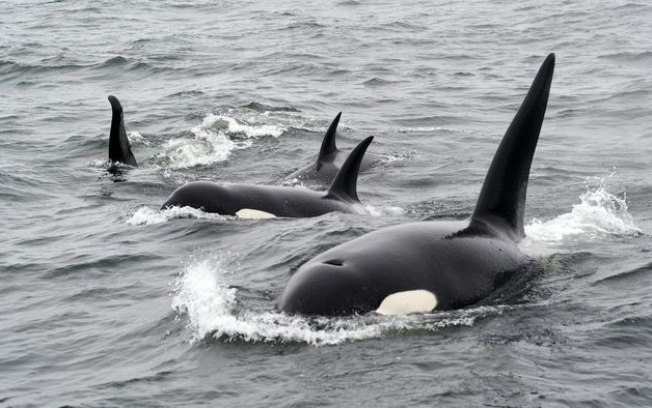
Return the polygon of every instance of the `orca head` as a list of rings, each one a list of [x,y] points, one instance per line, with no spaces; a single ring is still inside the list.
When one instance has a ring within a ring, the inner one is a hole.
[[[286,287],[277,305],[284,313],[293,314],[329,316],[348,315],[362,313],[375,309],[379,303],[374,300],[375,296],[365,292],[374,289],[365,284],[364,280],[359,278],[349,265],[345,265],[342,260],[328,260],[323,262],[311,261],[307,264],[303,265]],[[367,296],[360,296],[363,292]]]
[[[173,207],[189,207],[202,210],[208,212],[216,212],[222,214],[221,208],[217,208],[220,203],[229,202],[229,190],[217,184],[204,181],[196,181],[182,185],[172,192],[172,193],[161,207],[161,211]]]

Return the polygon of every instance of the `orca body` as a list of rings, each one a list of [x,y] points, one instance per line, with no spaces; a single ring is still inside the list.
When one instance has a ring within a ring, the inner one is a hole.
[[[368,137],[353,150],[343,165],[326,193],[317,192],[309,189],[277,186],[266,186],[243,184],[220,184],[202,181],[189,183],[176,189],[161,208],[165,209],[174,206],[182,207],[187,206],[209,212],[228,215],[255,214],[259,217],[312,217],[335,211],[351,213],[366,213],[357,198],[357,177],[362,159],[373,137]]]
[[[297,180],[301,182],[313,183],[319,186],[329,186],[332,182],[346,160],[348,153],[337,148],[336,143],[337,128],[341,117],[341,112],[336,115],[331,123],[324,137],[317,160],[313,163],[305,167],[298,170],[285,178],[290,181]],[[368,154],[363,157],[360,167],[360,171],[365,171],[373,166],[380,161],[380,157],[372,154]]]
[[[112,119],[109,140],[109,167],[115,167],[117,163],[120,163],[135,167],[139,166],[131,150],[130,144],[125,129],[123,115],[123,109],[118,99],[111,94],[108,98],[112,107]]]
[[[381,314],[401,314],[460,308],[483,303],[511,287],[511,283],[525,280],[538,265],[519,250],[517,243],[524,235],[523,222],[526,191],[530,168],[545,113],[555,62],[554,54],[550,54],[545,60],[520,108],[507,131],[495,155],[487,175],[473,215],[466,221],[436,221],[411,223],[378,230],[332,248],[307,262],[291,277],[279,300],[279,308],[286,313],[310,315],[349,315],[375,311]]]

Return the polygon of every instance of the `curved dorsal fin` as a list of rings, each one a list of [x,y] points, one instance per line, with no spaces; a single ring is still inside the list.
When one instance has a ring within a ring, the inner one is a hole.
[[[555,55],[550,53],[543,63],[516,115],[506,132],[500,144],[489,169],[471,220],[471,227],[480,220],[491,222],[497,221],[506,226],[509,234],[517,240],[524,236],[523,221],[527,186],[532,159],[537,144],[545,113],[555,64]]]
[[[109,161],[112,163],[119,162],[136,167],[138,166],[135,158],[131,150],[129,141],[125,130],[123,116],[123,109],[118,99],[111,94],[108,98],[112,107],[112,118],[109,141]]]
[[[319,171],[320,164],[325,161],[329,161],[329,156],[338,150],[336,146],[336,137],[337,129],[340,119],[342,113],[340,111],[333,120],[330,125],[325,135],[322,143],[317,161],[317,168]]]
[[[335,198],[347,202],[358,202],[357,189],[357,180],[361,162],[364,155],[369,145],[375,137],[369,136],[361,142],[353,149],[340,169],[325,196]]]

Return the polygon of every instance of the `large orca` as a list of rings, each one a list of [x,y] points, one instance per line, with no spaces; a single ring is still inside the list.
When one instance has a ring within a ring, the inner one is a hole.
[[[324,137],[317,160],[313,163],[305,167],[298,170],[286,177],[286,180],[292,181],[296,180],[303,182],[313,183],[323,186],[328,186],[332,182],[348,156],[347,152],[339,150],[336,145],[336,138],[338,125],[342,114],[340,111],[336,116],[331,123]],[[373,154],[367,154],[364,157],[360,166],[360,171],[365,171],[381,160],[380,157]]]
[[[529,91],[498,148],[488,172],[473,214],[468,221],[437,221],[412,223],[377,230],[335,247],[308,261],[291,277],[279,300],[280,310],[292,314],[319,315],[344,315],[371,312],[390,315],[460,308],[485,302],[517,281],[521,281],[538,265],[519,250],[517,243],[524,235],[523,222],[527,183],[532,160],[539,136],[547,104],[555,63],[555,54],[550,54],[543,63]]]
[[[108,98],[112,108],[112,119],[109,140],[109,166],[113,167],[118,163],[129,165],[135,167],[139,166],[131,150],[130,144],[124,126],[123,109],[118,99],[111,94]]]
[[[186,206],[224,215],[234,215],[246,218],[295,217],[312,217],[335,211],[351,213],[365,213],[357,197],[357,178],[361,163],[367,148],[374,137],[368,137],[353,150],[343,165],[326,193],[322,193],[304,188],[242,184],[219,184],[205,181],[188,183],[175,190],[163,205],[162,210],[174,206],[181,207]]]

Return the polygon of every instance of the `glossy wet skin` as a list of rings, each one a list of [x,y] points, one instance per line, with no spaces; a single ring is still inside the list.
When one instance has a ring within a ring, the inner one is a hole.
[[[544,61],[520,107],[498,147],[479,196],[474,213],[467,222],[434,221],[407,224],[378,230],[337,246],[314,258],[305,264],[292,276],[279,300],[279,309],[292,314],[321,315],[347,315],[377,310],[384,300],[393,294],[412,291],[426,291],[434,294],[436,310],[454,309],[472,305],[484,300],[511,281],[529,273],[528,268],[532,261],[519,250],[517,243],[523,236],[523,222],[526,192],[531,164],[545,114],[555,62],[554,54],[550,54]],[[399,303],[397,310],[428,310],[424,306],[403,308]],[[403,298],[403,304],[409,303],[409,299]]]
[[[466,224],[457,222],[433,222],[407,224],[376,231],[326,251],[302,266],[292,277],[279,301],[279,306],[284,312],[312,315],[345,315],[376,310],[387,296],[397,292],[417,290],[431,291],[437,298],[437,310],[454,309],[478,302],[507,280],[521,265],[529,260],[518,248],[516,244],[491,227],[481,232],[457,234],[465,230]]]
[[[365,213],[360,203],[348,203],[326,196],[322,193],[302,188],[237,184],[220,184],[203,181],[186,184],[175,190],[163,205],[162,209],[174,206],[182,207],[187,206],[200,209],[204,211],[224,215],[235,215],[238,211],[246,209],[261,211],[279,217],[308,217],[321,215],[329,212],[336,211],[351,213]]]

